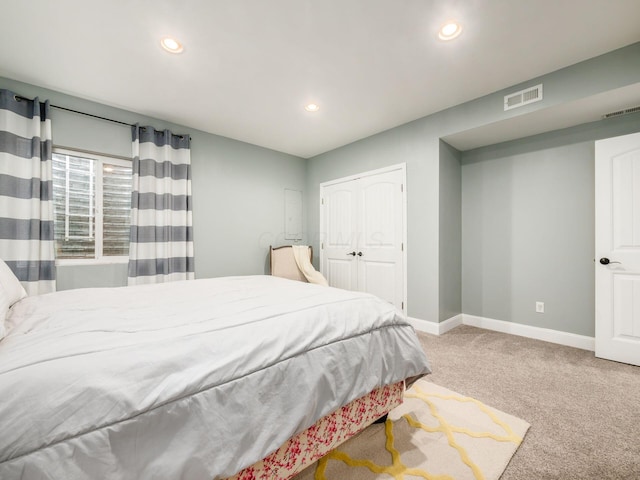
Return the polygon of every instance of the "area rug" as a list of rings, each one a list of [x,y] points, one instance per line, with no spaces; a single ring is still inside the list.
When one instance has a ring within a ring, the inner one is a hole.
[[[385,423],[372,425],[296,476],[294,480],[412,480],[417,479],[440,480],[497,480],[522,441],[530,425],[525,421],[490,407],[472,398],[460,395],[423,379],[415,383],[405,394],[404,403],[390,412],[389,417]]]

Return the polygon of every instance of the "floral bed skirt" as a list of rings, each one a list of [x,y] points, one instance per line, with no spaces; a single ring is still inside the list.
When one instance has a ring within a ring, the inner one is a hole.
[[[251,466],[246,468],[227,480],[287,480],[328,453],[398,405],[402,403],[404,388],[404,381],[379,388],[327,415],[310,427],[290,439],[276,451]]]

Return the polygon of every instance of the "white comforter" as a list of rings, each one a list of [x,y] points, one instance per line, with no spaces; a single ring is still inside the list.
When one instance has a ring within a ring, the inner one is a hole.
[[[26,298],[14,306],[9,316],[10,334],[0,342],[0,478],[4,480],[206,479],[225,478],[260,459],[323,416],[379,386],[430,372],[429,367],[414,331],[394,307],[372,296],[267,276],[224,278],[110,289],[82,289]]]

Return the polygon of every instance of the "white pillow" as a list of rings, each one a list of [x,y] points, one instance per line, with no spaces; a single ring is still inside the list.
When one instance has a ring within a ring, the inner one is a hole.
[[[18,301],[27,296],[27,294],[17,278],[12,271],[4,261],[0,259],[0,340],[6,335],[5,319],[10,307]]]
[[[20,282],[13,272],[4,261],[0,259],[0,284],[4,288],[9,307],[18,301],[28,296]]]
[[[7,296],[4,288],[0,283],[0,341],[4,337],[6,333],[5,320],[9,307]]]

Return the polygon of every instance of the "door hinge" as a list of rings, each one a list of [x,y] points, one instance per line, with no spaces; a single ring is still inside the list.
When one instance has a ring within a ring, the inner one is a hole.
[[[401,309],[404,310],[404,302],[401,302]]]
[[[401,246],[401,251],[404,251],[404,244],[402,241]]]
[[[325,244],[321,243],[321,249],[324,249],[324,245]]]
[[[403,189],[403,184],[400,184],[401,188],[401,192],[405,191]]]
[[[324,205],[324,198],[321,199],[321,204]]]

